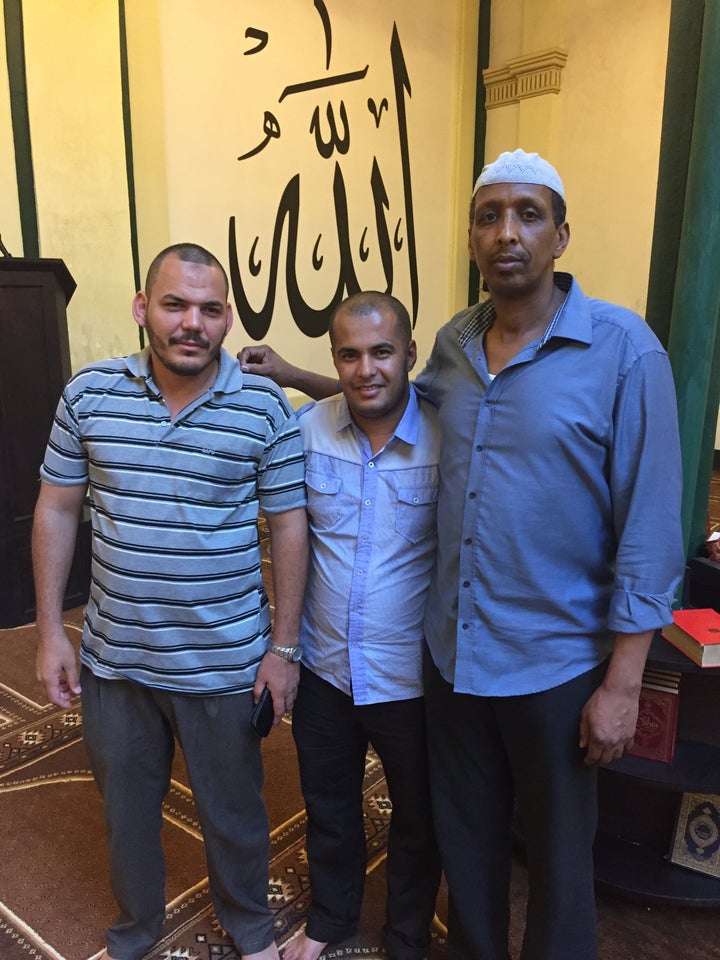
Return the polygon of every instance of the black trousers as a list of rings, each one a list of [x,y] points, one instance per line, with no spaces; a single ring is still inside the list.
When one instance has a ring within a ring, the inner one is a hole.
[[[526,842],[529,883],[527,918],[521,960],[596,960],[597,949],[592,848],[597,823],[596,768],[585,765],[578,744],[580,711],[604,676],[605,664],[553,689],[530,695],[507,697],[482,697],[455,693],[427,657],[425,687],[434,814],[449,891],[448,946],[450,960],[509,960],[508,946],[511,822],[516,798]]]
[[[302,666],[298,695],[293,710],[293,731],[298,753],[302,789],[308,816],[307,843],[311,896],[306,932],[314,940],[333,943],[350,937],[357,928],[363,895],[367,858],[362,803],[362,788],[367,747],[370,742],[383,763],[392,809],[387,855],[387,917],[382,939],[391,960],[418,960],[426,956],[439,881],[440,869],[432,822],[428,777],[424,706],[422,698],[357,706],[350,697]]]

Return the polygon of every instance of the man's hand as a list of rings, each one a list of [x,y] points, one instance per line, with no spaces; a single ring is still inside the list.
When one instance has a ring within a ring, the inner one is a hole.
[[[256,703],[264,687],[269,687],[272,698],[274,710],[273,726],[277,726],[281,721],[285,713],[291,710],[295,700],[299,679],[299,664],[289,662],[274,654],[267,652],[260,665],[253,691],[254,699]]]
[[[39,644],[36,661],[36,675],[45,687],[49,700],[54,704],[64,709],[69,709],[72,697],[79,695],[81,691],[79,681],[75,650],[61,625],[52,635],[44,637]]]
[[[604,764],[620,758],[631,743],[635,734],[643,672],[653,634],[651,630],[635,634],[618,633],[604,680],[585,705],[581,713],[579,740],[580,748],[586,750],[585,764]]]
[[[241,368],[244,372],[268,377],[281,387],[294,389],[315,400],[326,398],[338,392],[339,387],[337,379],[292,365],[275,352],[269,345],[263,345],[244,347],[237,355]]]
[[[40,640],[36,661],[36,675],[43,684],[52,703],[66,710],[70,707],[72,697],[80,693],[76,655],[63,626],[63,597],[72,561],[77,530],[87,485],[54,486],[43,481],[35,510],[32,537],[32,554],[35,579],[36,619]]]
[[[621,757],[634,738],[637,720],[639,696],[637,692],[607,690],[603,684],[594,693],[583,708],[580,721],[580,748],[586,749],[585,764],[605,764]]]
[[[298,643],[300,632],[300,620],[306,581],[308,561],[308,528],[306,511],[304,507],[276,513],[266,513],[266,519],[269,526],[272,561],[272,577],[275,606],[272,628],[272,642],[281,647],[289,647]],[[290,711],[295,700],[299,679],[299,664],[289,662],[282,657],[268,651],[261,662],[254,689],[256,703],[264,686],[269,687],[273,699],[274,711],[274,726],[280,722],[284,713]]]
[[[273,380],[279,387],[294,387],[293,366],[283,359],[269,345],[261,345],[245,347],[237,355],[241,368],[243,372],[265,376]]]

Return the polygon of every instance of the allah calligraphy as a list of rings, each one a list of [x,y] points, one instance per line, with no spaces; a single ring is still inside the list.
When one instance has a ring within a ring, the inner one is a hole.
[[[274,216],[248,224],[243,216],[230,215],[228,220],[229,274],[238,315],[250,338],[261,340],[268,333],[281,286],[295,324],[309,338],[325,335],[332,310],[343,298],[368,286],[392,293],[400,276],[414,325],[418,313],[419,292],[406,106],[412,91],[397,27],[393,24],[388,61],[345,63],[333,70],[333,36],[329,13],[323,0],[315,0],[313,6],[321,24],[324,64],[315,73],[278,84],[276,105],[258,114],[257,137],[242,146],[236,159],[243,167],[245,184],[267,184],[263,164],[276,151],[286,151],[298,168],[273,188],[277,189]],[[244,57],[272,56],[273,45],[270,33],[254,25],[245,31]],[[312,238],[302,229],[317,211],[318,182],[330,212]],[[307,294],[307,274],[315,274],[323,293],[322,300]],[[303,128],[307,139],[297,142]]]

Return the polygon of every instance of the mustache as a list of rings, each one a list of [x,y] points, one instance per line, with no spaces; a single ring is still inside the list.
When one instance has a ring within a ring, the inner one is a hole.
[[[207,349],[210,345],[209,341],[199,335],[192,335],[187,335],[170,337],[169,341],[170,345],[191,344],[195,344]]]
[[[494,263],[501,262],[524,262],[526,258],[525,257],[505,252],[495,254],[490,261]]]

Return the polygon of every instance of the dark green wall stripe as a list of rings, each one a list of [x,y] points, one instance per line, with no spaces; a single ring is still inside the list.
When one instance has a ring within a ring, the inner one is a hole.
[[[126,23],[125,6],[124,0],[119,0],[118,6],[119,12],[119,37],[122,107],[126,170],[128,189],[128,200],[130,227],[130,238],[135,290],[141,289],[141,280],[137,223],[131,117]],[[139,337],[141,349],[144,345],[143,328],[139,328]]]
[[[478,50],[476,84],[476,104],[473,167],[473,183],[481,171],[484,162],[487,116],[485,105],[486,92],[483,77],[483,70],[489,66],[490,44],[491,0],[480,0],[478,28]],[[469,263],[468,306],[477,303],[479,298],[479,272],[475,264]],[[468,204],[470,197],[472,184],[469,184],[467,190]]]
[[[717,334],[720,311],[720,179],[717,174],[717,158],[720,153],[720,125],[717,121],[717,106],[720,101],[720,74],[716,66],[720,60],[720,1],[710,0],[695,12],[702,20],[702,41],[699,55],[692,135],[689,145],[686,182],[668,344],[668,350],[676,379],[684,474],[683,523],[688,557],[697,556],[703,547],[708,504],[715,429],[720,399],[720,339]]]
[[[18,196],[23,247],[22,255],[29,258],[39,258],[39,240],[27,93],[22,7],[22,0],[4,0],[4,19],[11,112]],[[21,251],[11,250],[14,255],[20,255]]]
[[[668,343],[688,171],[690,147],[694,119],[705,0],[673,0],[671,11],[655,216],[646,313],[647,321],[666,348]]]

